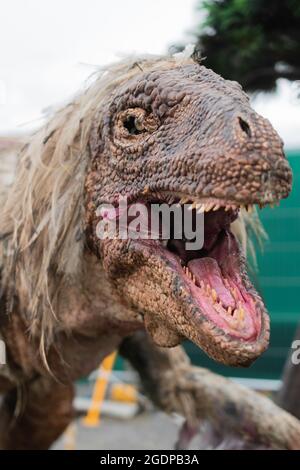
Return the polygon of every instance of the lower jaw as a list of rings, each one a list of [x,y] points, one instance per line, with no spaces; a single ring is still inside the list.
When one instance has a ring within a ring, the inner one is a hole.
[[[258,339],[254,342],[241,341],[240,339],[224,334],[224,332],[217,327],[211,328],[211,333],[203,335],[200,331],[194,331],[188,335],[188,339],[190,340],[203,351],[212,359],[219,363],[232,367],[248,367],[256,361],[267,348],[269,343],[269,325],[268,321],[264,321],[264,328],[265,332],[263,337]]]
[[[245,340],[240,337],[226,332],[202,313],[197,302],[193,298],[189,298],[187,291],[184,301],[182,315],[183,321],[179,324],[174,325],[168,316],[174,312],[171,309],[157,316],[150,312],[144,316],[144,321],[145,327],[155,344],[160,347],[168,348],[177,346],[185,340],[191,341],[213,360],[226,366],[237,367],[248,367],[267,349],[269,341],[269,319],[266,313],[262,311],[262,323],[261,334],[253,340]]]
[[[159,255],[155,254],[155,258],[159,263],[159,271],[169,272],[167,283],[170,288],[168,297],[172,297],[172,301],[167,308],[160,309],[156,312],[149,311],[144,318],[146,328],[156,344],[161,347],[174,347],[186,339],[191,341],[213,359],[228,366],[239,367],[248,367],[268,348],[269,334],[269,318],[258,295],[253,292],[255,303],[259,303],[258,314],[260,327],[253,333],[247,331],[244,335],[240,330],[230,329],[222,326],[219,322],[209,316],[201,307],[193,290],[198,288],[181,274],[182,269],[178,257],[172,253],[166,257],[166,251],[158,247]],[[149,246],[149,242],[142,243],[136,242],[132,248],[140,249],[148,256],[154,258],[153,249]],[[164,292],[163,286],[158,277],[154,282],[153,291]],[[245,288],[252,291],[249,283]],[[175,320],[180,317],[180,321]]]
[[[190,286],[190,289],[195,302],[199,307],[199,309],[208,320],[230,337],[238,339],[247,342],[255,342],[261,331],[261,317],[260,313],[255,320],[252,316],[252,312],[254,307],[253,301],[249,301],[250,306],[245,304],[237,309],[237,313],[233,316],[229,314],[224,313],[224,309],[220,305],[216,303],[212,306],[209,300],[203,296],[199,296],[197,287]]]
[[[204,313],[193,292],[193,285],[183,277],[183,271],[177,256],[172,253],[166,257],[166,252],[157,241],[153,244],[148,241],[133,241],[128,245],[127,241],[116,240],[108,241],[99,246],[105,269],[118,293],[118,297],[124,305],[140,313],[145,328],[157,346],[164,347],[175,347],[186,339],[191,341],[213,359],[228,366],[241,367],[247,367],[261,355],[268,346],[269,334],[269,321],[268,316],[263,307],[262,301],[257,297],[256,301],[261,303],[261,325],[260,332],[254,337],[244,339],[234,331],[228,331]],[[145,293],[145,280],[147,287],[147,305],[143,296],[139,297],[136,293],[141,292]],[[167,304],[159,302],[161,297],[167,300]],[[108,256],[104,253],[116,253],[115,257]],[[122,267],[120,270],[120,253],[122,253]]]
[[[189,293],[191,302],[197,307],[199,317],[204,318],[226,335],[242,342],[255,343],[261,334],[263,310],[260,303],[255,299],[258,297],[245,273],[241,276],[238,272],[241,268],[240,263],[237,259],[237,250],[232,256],[227,254],[225,261],[221,259],[219,253],[212,252],[212,257],[195,258],[182,267],[179,256],[166,250],[165,255],[173,264],[172,268]],[[232,251],[239,249],[237,243],[231,234],[230,238]]]

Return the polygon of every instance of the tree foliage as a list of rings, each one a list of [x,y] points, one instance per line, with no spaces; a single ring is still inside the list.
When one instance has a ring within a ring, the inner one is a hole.
[[[197,37],[197,46],[205,60],[205,65],[229,79],[236,80],[241,83],[246,90],[251,91],[261,90],[270,91],[276,87],[276,80],[283,77],[292,80],[300,80],[300,0],[205,0],[200,2],[198,8],[206,13],[206,18],[196,31]]]

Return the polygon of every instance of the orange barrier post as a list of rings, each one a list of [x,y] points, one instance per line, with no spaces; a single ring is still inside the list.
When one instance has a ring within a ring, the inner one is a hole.
[[[117,383],[111,386],[111,393],[110,395],[111,399],[118,402],[129,403],[137,403],[138,401],[138,395],[137,388],[133,385],[129,384]]]
[[[104,399],[107,387],[109,375],[112,370],[117,356],[117,352],[113,352],[113,353],[106,357],[101,364],[99,370],[99,376],[96,381],[93,392],[92,397],[91,405],[86,415],[83,420],[83,424],[90,427],[94,427],[99,425],[100,421],[101,406]]]

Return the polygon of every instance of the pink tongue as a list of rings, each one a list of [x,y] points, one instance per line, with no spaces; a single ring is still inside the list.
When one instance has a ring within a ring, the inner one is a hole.
[[[215,289],[219,299],[225,308],[231,307],[235,309],[235,301],[229,290],[225,286],[223,282],[222,275],[218,264],[216,260],[212,258],[206,257],[191,260],[188,264],[188,267],[193,274],[194,274],[199,285],[201,280],[206,284],[208,283],[211,288]]]

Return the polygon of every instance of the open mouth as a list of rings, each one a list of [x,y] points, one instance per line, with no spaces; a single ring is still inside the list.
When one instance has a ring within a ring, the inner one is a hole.
[[[193,297],[206,317],[225,332],[234,337],[249,341],[255,340],[260,333],[261,325],[261,316],[256,307],[249,281],[245,279],[243,269],[244,262],[239,243],[231,229],[231,225],[238,217],[238,209],[230,209],[226,212],[223,206],[214,211],[204,212],[204,244],[200,250],[186,250],[186,241],[170,239],[165,247],[166,252],[171,252],[177,257],[180,263],[181,269],[178,269],[178,274],[183,278]]]
[[[224,201],[214,198],[196,199],[179,194],[161,193],[142,195],[127,203],[128,215],[136,201],[146,207],[143,222],[151,220],[153,204],[182,207],[192,215],[192,222],[201,214],[203,225],[203,243],[194,249],[190,244],[191,238],[174,236],[176,232],[171,224],[169,236],[165,237],[164,232],[155,238],[141,236],[136,239],[116,240],[116,255],[108,256],[109,262],[106,267],[114,279],[118,279],[118,290],[142,316],[146,328],[158,346],[167,347],[177,346],[183,338],[188,338],[201,348],[211,357],[227,365],[240,366],[248,366],[267,348],[269,337],[269,318],[262,300],[250,281],[246,272],[246,261],[236,228],[244,228],[242,220],[245,216],[245,210],[252,210],[252,206],[248,207],[235,202]],[[108,245],[106,253],[115,253]],[[120,212],[116,213],[117,220],[121,219]],[[123,271],[127,277],[124,283]],[[130,225],[130,217],[125,221]]]
[[[202,248],[197,250],[187,249],[187,243],[191,240],[173,238],[165,239],[158,241],[140,240],[151,248],[152,253],[168,259],[169,264],[180,278],[204,317],[228,335],[241,341],[253,342],[259,337],[261,330],[261,303],[257,301],[257,294],[247,276],[245,272],[245,263],[240,244],[232,230],[232,223],[238,219],[240,209],[239,205],[218,200],[209,199],[199,202],[192,201],[187,198],[173,198],[169,203],[185,204],[195,220],[200,212],[204,218],[204,242]],[[151,206],[151,202],[159,203],[166,202],[165,198],[146,201],[147,207]],[[246,210],[252,210],[252,207],[246,206]],[[171,234],[173,233],[171,225]]]

